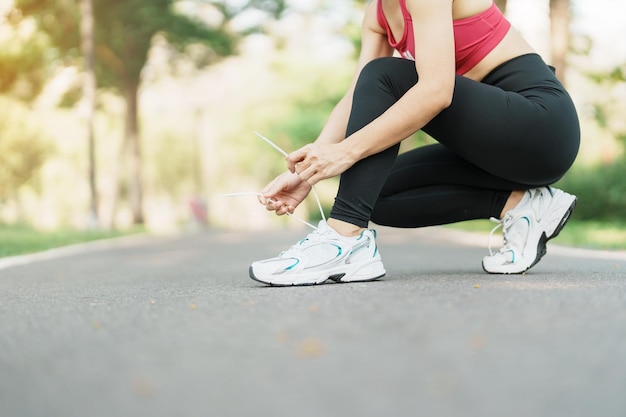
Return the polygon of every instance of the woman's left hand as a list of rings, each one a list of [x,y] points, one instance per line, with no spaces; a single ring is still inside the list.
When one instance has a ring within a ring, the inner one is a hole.
[[[291,172],[297,173],[301,179],[312,185],[322,180],[336,176],[342,173],[352,166],[356,161],[349,154],[343,142],[335,144],[325,144],[311,143],[289,154],[286,159],[288,168]]]

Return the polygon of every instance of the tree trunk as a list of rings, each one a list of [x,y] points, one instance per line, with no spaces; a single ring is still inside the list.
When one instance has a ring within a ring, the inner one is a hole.
[[[566,77],[565,77],[567,66],[567,56],[569,49],[569,44],[570,36],[569,32],[570,22],[570,10],[571,4],[570,0],[550,0],[551,39],[551,58],[552,64],[556,69],[556,74],[560,81],[565,85]]]
[[[112,177],[113,191],[110,199],[111,203],[110,216],[106,227],[109,229],[115,229],[115,223],[119,198],[120,198],[120,181],[122,176],[122,172],[125,171],[126,166],[125,161],[128,145],[128,139],[125,135],[121,144],[119,154],[114,166]]]
[[[85,113],[84,112],[87,128],[88,160],[88,180],[90,192],[90,201],[89,228],[99,228],[98,201],[98,196],[96,182],[95,136],[94,127],[94,122],[96,102],[96,85],[94,51],[94,21],[92,0],[80,0],[81,22],[81,47],[85,63],[85,69],[83,91],[83,102]]]
[[[502,12],[502,13],[506,13],[507,0],[495,0],[495,2],[497,6]]]
[[[125,139],[129,145],[130,156],[129,160],[130,166],[129,197],[134,224],[144,224],[143,208],[142,155],[139,131],[138,114],[138,100],[139,80],[127,82],[125,92],[127,108],[126,121]]]

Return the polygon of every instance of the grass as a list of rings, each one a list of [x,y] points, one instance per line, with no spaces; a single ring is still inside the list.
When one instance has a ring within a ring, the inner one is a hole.
[[[550,242],[566,246],[594,249],[611,250],[626,250],[626,223],[622,223],[595,221],[583,221],[571,219],[566,226],[557,237]],[[469,231],[488,233],[496,224],[486,220],[475,220],[456,224],[448,227]]]
[[[8,225],[0,224],[0,258],[3,257],[27,254],[79,243],[127,235],[131,233],[128,232],[96,230],[82,231],[67,229],[52,231],[48,232],[44,231],[40,231],[25,225]]]

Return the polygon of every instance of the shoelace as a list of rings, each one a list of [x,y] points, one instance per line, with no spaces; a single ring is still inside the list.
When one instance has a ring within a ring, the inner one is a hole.
[[[530,228],[530,220],[525,216],[517,216],[513,214],[507,213],[504,218],[500,220],[493,218],[489,219],[498,223],[492,230],[489,235],[488,243],[490,255],[492,256],[498,253],[502,253],[512,250],[509,246],[509,238],[512,233],[516,233],[515,240],[519,237],[519,240],[524,239],[524,241],[518,249],[524,248],[526,244],[526,240],[528,235],[520,237],[519,235],[520,231],[516,228],[513,232],[511,229],[519,221],[527,221]],[[493,253],[491,245],[491,239],[495,231],[502,226],[503,228],[503,246],[498,250],[500,251]]]
[[[509,214],[506,214],[503,219],[498,219],[494,217],[489,218],[491,219],[489,220],[498,224],[493,228],[489,234],[488,241],[488,247],[490,256],[494,256],[497,253],[501,253],[507,250],[508,241],[507,240],[507,236],[508,230],[514,222],[513,216]],[[493,235],[501,226],[503,229],[503,247],[498,250],[498,252],[494,252],[492,249],[492,239]]]
[[[288,153],[281,148],[266,137],[255,131],[254,133],[263,140],[284,156],[287,157]],[[262,193],[251,191],[253,192],[243,192],[235,193],[221,194],[220,197],[229,197],[252,196],[259,196],[263,197]],[[321,205],[318,195],[314,186],[311,187],[311,188],[323,221],[326,222],[326,218]],[[301,218],[290,213],[287,213],[287,215],[292,217],[313,229],[317,230],[318,228]],[[308,237],[293,246],[290,250],[299,245],[303,241],[307,239]],[[277,200],[269,199],[270,202],[275,202]]]
[[[501,220],[494,217],[491,217],[489,220],[498,224],[494,227],[493,227],[488,237],[488,247],[490,255],[491,256],[493,256],[497,253],[492,250],[492,239],[493,235],[499,228],[503,226],[503,224],[504,220]],[[506,239],[504,242],[504,246],[506,246]],[[497,252],[501,252],[503,248],[502,248]]]
[[[513,216],[508,212],[503,219],[498,219],[492,216],[489,220],[498,224],[490,231],[488,239],[488,247],[490,256],[494,256],[497,253],[501,253],[507,250],[508,243],[507,238],[508,230],[513,222]],[[494,252],[492,249],[492,238],[494,234],[501,226],[503,229],[503,247],[498,250],[498,252]],[[535,204],[536,204],[533,200],[533,208]],[[531,193],[531,198],[533,197]]]
[[[331,233],[330,229],[326,227],[322,228],[316,227],[314,231],[313,231],[306,237],[302,239],[295,244],[291,246],[288,250],[281,252],[279,256],[283,256],[288,255],[293,252],[297,252],[301,249],[303,244],[308,241],[310,242],[319,240],[323,240],[324,236]]]

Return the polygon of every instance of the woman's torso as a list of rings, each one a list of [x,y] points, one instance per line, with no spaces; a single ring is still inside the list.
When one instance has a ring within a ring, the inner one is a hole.
[[[515,29],[511,27],[506,33],[502,39],[490,52],[463,74],[465,77],[479,81],[493,69],[504,62],[521,55],[534,52],[533,48],[527,43]],[[405,21],[400,4],[400,0],[379,0],[381,6],[392,36],[394,40],[399,40],[403,38],[405,27]],[[455,22],[475,16],[486,11],[493,6],[493,0],[453,0],[452,11],[452,15]]]

